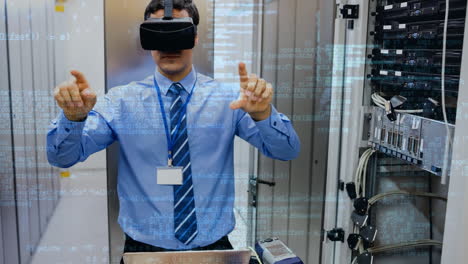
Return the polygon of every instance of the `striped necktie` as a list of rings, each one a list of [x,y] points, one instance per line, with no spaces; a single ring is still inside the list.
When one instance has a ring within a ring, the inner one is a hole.
[[[184,87],[179,83],[173,83],[169,89],[172,97],[172,102],[170,108],[171,137],[173,144],[173,165],[183,167],[183,185],[174,185],[174,227],[175,237],[183,243],[187,245],[197,236],[197,224],[192,178],[190,157],[186,123],[186,114],[180,94]],[[181,122],[179,127],[176,126]]]

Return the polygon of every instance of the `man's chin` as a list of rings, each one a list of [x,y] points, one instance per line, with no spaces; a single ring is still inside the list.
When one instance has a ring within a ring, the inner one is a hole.
[[[165,73],[165,74],[172,75],[180,73],[184,71],[184,67],[180,65],[168,64],[160,64],[159,67],[161,70],[161,71]]]

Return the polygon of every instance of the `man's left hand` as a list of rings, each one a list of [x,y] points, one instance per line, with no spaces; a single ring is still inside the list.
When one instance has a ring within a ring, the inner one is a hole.
[[[238,109],[240,108],[246,112],[256,121],[260,121],[266,119],[270,116],[271,112],[270,102],[271,102],[273,94],[273,89],[271,84],[266,82],[265,80],[257,77],[257,75],[253,74],[248,75],[245,64],[241,62],[239,65],[240,89],[240,94],[238,99],[230,103],[230,109]]]

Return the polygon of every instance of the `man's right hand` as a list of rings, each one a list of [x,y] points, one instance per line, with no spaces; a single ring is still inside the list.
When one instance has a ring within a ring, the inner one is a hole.
[[[68,81],[64,82],[56,87],[54,91],[54,97],[58,104],[63,110],[65,115],[69,120],[74,121],[81,121],[85,120],[88,114],[92,109],[96,102],[96,93],[92,90],[83,74],[77,70],[73,70],[69,72],[75,77]]]

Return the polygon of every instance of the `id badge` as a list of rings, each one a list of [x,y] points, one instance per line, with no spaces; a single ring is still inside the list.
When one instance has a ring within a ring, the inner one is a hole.
[[[157,170],[157,184],[166,185],[182,185],[183,175],[183,167],[158,167]]]

